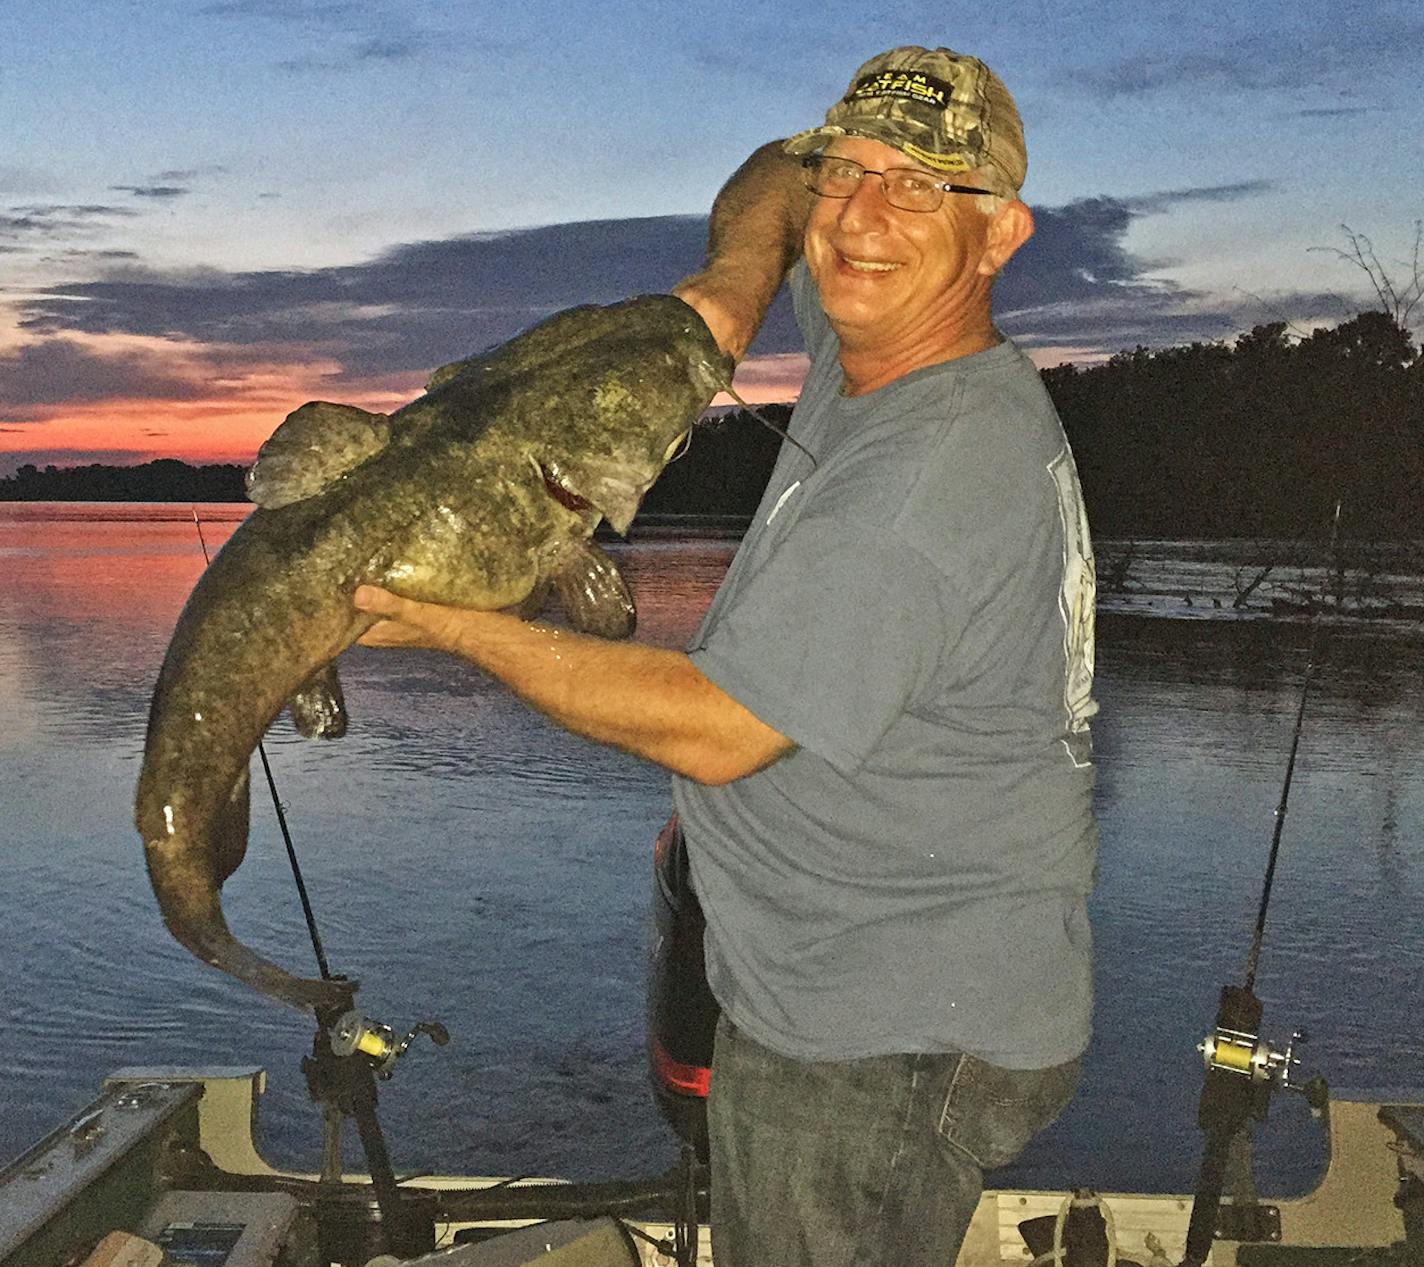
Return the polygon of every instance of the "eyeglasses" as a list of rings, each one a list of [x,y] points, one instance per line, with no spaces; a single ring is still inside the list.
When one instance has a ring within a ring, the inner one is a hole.
[[[803,176],[808,189],[820,196],[844,199],[853,196],[866,175],[880,176],[883,196],[893,207],[912,212],[933,212],[941,206],[946,192],[969,194],[994,194],[991,190],[952,183],[937,182],[930,174],[915,168],[893,168],[882,171],[871,170],[848,158],[813,153],[802,160]]]

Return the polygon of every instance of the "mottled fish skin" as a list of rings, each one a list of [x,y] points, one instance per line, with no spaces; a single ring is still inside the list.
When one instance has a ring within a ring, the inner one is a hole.
[[[339,734],[346,726],[331,661],[375,621],[351,605],[358,584],[375,583],[409,598],[486,609],[518,608],[525,613],[552,587],[563,596],[571,623],[611,637],[631,631],[632,604],[614,566],[589,539],[601,517],[623,533],[644,494],[714,393],[730,381],[731,367],[696,312],[673,296],[659,295],[561,313],[491,352],[437,372],[432,389],[387,419],[343,406],[303,407],[263,447],[248,482],[258,506],[230,538],[193,590],[175,630],[154,691],[134,814],[165,925],[195,955],[275,998],[301,1008],[340,1005],[352,985],[297,977],[238,942],[226,927],[218,891],[246,850],[247,762],[271,722],[295,694],[294,715],[306,733]]]

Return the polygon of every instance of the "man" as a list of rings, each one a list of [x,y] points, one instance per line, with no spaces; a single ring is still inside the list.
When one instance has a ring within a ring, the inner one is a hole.
[[[669,767],[707,928],[708,979],[723,1009],[712,1078],[713,1236],[719,1267],[952,1264],[980,1195],[983,1168],[1008,1162],[1068,1101],[1090,1026],[1090,950],[1085,908],[1096,842],[1091,803],[1092,558],[1075,471],[1058,420],[1031,364],[992,326],[992,279],[1032,231],[1031,213],[1016,197],[1027,166],[1020,123],[1009,94],[981,61],[942,49],[898,48],[865,63],[823,125],[755,153],[716,199],[706,269],[678,288],[732,354],[741,356],[789,266],[792,292],[812,363],[790,430],[761,507],[688,654],[610,643],[489,614],[415,604],[363,587],[356,605],[387,618],[364,642],[439,647],[466,656],[561,724]]]

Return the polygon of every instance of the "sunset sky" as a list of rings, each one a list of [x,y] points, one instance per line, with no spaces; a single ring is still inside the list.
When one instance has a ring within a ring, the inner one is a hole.
[[[381,0],[32,0],[0,6],[0,476],[24,462],[244,461],[289,410],[314,397],[389,409],[416,395],[428,369],[499,341],[557,308],[669,287],[699,263],[708,205],[723,180],[759,142],[817,123],[863,59],[896,43],[944,44],[983,56],[1007,82],[1025,119],[1037,233],[999,284],[1000,324],[1044,364],[1196,339],[1228,339],[1258,323],[1333,324],[1373,302],[1364,274],[1326,249],[1346,246],[1341,224],[1370,237],[1387,268],[1405,277],[1424,200],[1424,8],[1415,0],[1296,0],[1144,6],[1119,0],[977,4],[777,0],[773,3]],[[747,395],[764,400],[793,396],[801,361],[790,320],[778,309],[738,379]]]

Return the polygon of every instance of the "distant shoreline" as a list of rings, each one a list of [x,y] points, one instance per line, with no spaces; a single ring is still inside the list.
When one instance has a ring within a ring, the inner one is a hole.
[[[758,505],[778,452],[779,436],[737,414],[719,418],[700,430],[689,454],[668,466],[645,498],[636,530],[661,530],[670,524],[700,535],[741,534]],[[49,502],[144,503],[227,503],[247,506],[245,466],[233,463],[193,465],[177,459],[163,458],[132,466],[89,465],[63,468],[22,465],[12,477],[0,477],[0,503]],[[789,406],[768,406],[768,411],[776,415],[789,414]]]
[[[751,515],[741,514],[644,512],[639,514],[630,527],[627,540],[694,538],[740,540],[751,523]],[[127,498],[112,497],[22,498],[0,496],[0,507],[43,507],[122,506],[145,507],[171,506],[179,509],[195,507],[232,507],[245,511],[256,509],[251,501],[205,497]],[[616,542],[622,538],[602,521],[594,533],[599,541]]]

